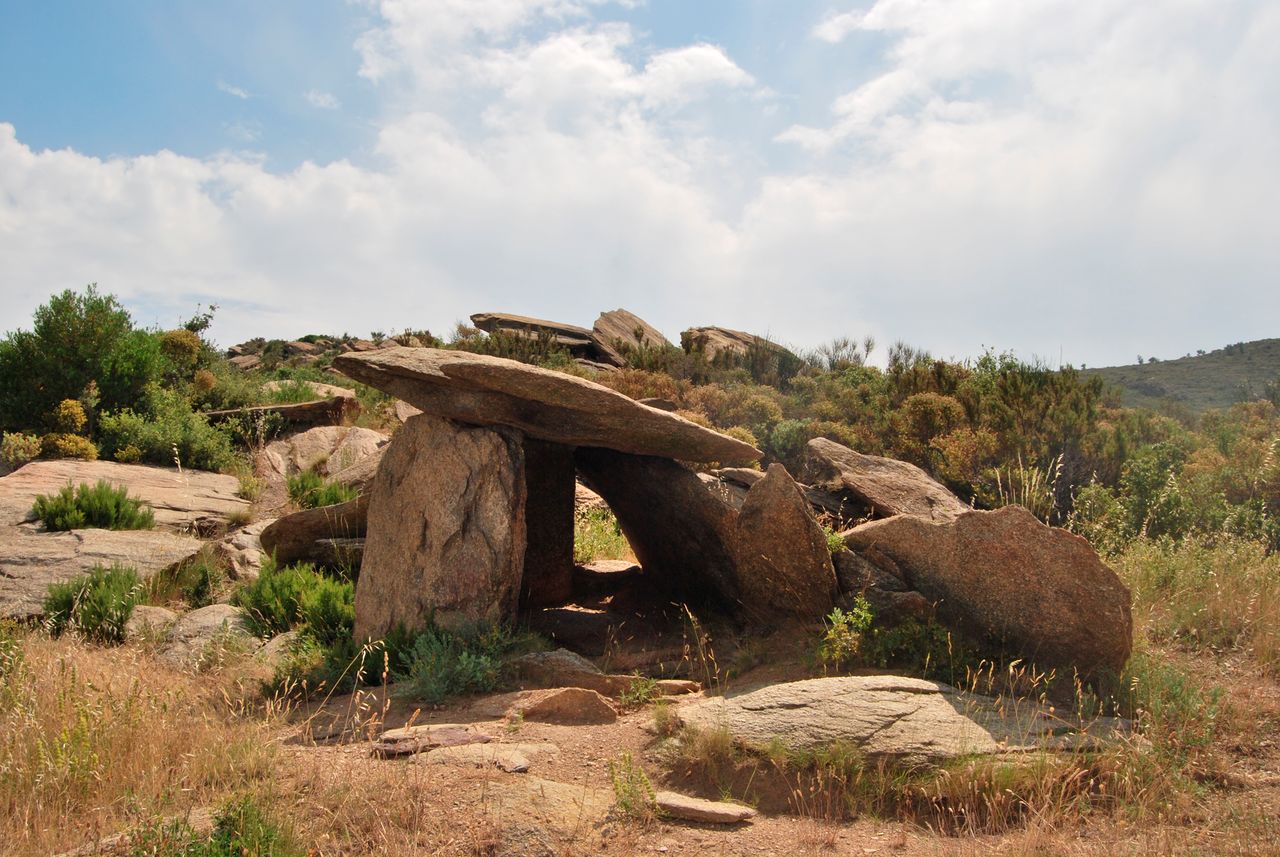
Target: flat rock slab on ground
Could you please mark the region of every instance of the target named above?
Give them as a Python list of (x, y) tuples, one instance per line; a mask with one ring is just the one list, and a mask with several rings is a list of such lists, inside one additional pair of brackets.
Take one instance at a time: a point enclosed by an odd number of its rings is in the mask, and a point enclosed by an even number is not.
[(20, 619), (37, 618), (43, 614), (43, 604), (50, 585), (82, 577), (96, 566), (124, 565), (134, 568), (144, 579), (197, 553), (203, 545), (198, 538), (157, 529), (149, 530), (118, 531), (91, 529), (52, 533), (42, 531), (32, 524), (0, 527), (0, 617)]
[(681, 820), (713, 824), (737, 824), (748, 820), (756, 815), (756, 810), (751, 807), (724, 801), (714, 801), (692, 797), (669, 791), (660, 791), (655, 794), (655, 803), (658, 810), (662, 815)]
[(373, 744), (371, 750), (372, 755), (381, 758), (393, 758), (414, 755), (439, 748), (458, 747), (474, 744), (484, 744), (492, 741), (492, 736), (469, 724), (421, 724), (384, 731)]
[(51, 460), (31, 462), (0, 480), (0, 524), (16, 524), (30, 519), (35, 496), (56, 494), (66, 484), (95, 483), (100, 480), (127, 488), (129, 496), (141, 499), (154, 510), (157, 526), (172, 530), (190, 530), (205, 522), (212, 520), (225, 525), (229, 518), (245, 514), (249, 509), (249, 502), (239, 497), (240, 483), (237, 477), (200, 471), (100, 461)]
[(438, 765), (458, 765), (476, 767), (494, 766), (507, 773), (526, 773), (534, 762), (557, 755), (559, 751), (555, 745), (548, 742), (535, 743), (493, 743), (450, 746), (432, 749), (414, 760), (421, 764)]
[(671, 414), (643, 406), (622, 394), (588, 380), (504, 359), (451, 350), (395, 348), (372, 353), (340, 355), (333, 363), (341, 372), (421, 408), (424, 412), (475, 425), (497, 425), (519, 429), (534, 438), (567, 445), (602, 447), (635, 454), (663, 456), (691, 461), (718, 461), (730, 464), (745, 464), (760, 458), (760, 452), (749, 445)]
[(870, 759), (910, 765), (941, 762), (970, 755), (994, 755), (1041, 750), (1078, 750), (1086, 737), (1091, 743), (1125, 729), (1122, 721), (1101, 721), (1088, 730), (1079, 729), (1033, 702), (999, 702), (987, 697), (964, 694), (947, 685), (918, 679), (892, 676), (857, 676), (813, 679), (769, 686), (749, 693), (685, 705), (678, 711), (681, 721), (700, 730), (725, 729), (737, 742), (761, 748), (778, 739), (794, 750), (817, 749), (839, 743), (859, 749)]

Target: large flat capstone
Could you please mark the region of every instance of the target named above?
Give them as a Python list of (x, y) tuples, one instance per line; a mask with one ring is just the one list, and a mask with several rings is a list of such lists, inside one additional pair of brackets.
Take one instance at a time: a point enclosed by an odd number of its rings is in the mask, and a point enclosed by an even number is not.
[(451, 350), (396, 347), (368, 353), (354, 353), (337, 356), (333, 366), (350, 377), (400, 398), (428, 413), (475, 425), (513, 427), (534, 438), (571, 446), (598, 447), (634, 454), (658, 456), (691, 461), (717, 461), (726, 464), (744, 464), (757, 460), (762, 453), (750, 445), (698, 425), (676, 415), (639, 404), (621, 393), (584, 379), (504, 359)]

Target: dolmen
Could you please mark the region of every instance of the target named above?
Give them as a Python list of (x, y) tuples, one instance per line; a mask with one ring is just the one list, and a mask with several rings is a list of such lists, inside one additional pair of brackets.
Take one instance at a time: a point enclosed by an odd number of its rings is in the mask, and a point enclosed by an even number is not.
[(410, 418), (389, 442), (369, 489), (367, 531), (356, 596), (356, 634), (378, 638), (399, 625), (412, 629), (433, 621), (444, 627), (515, 619), (521, 609), (564, 603), (572, 594), (575, 476), (609, 503), (641, 564), (645, 586), (676, 601), (713, 601), (728, 613), (766, 622), (821, 617), (834, 605), (836, 579), (825, 537), (800, 489), (780, 464), (769, 468), (738, 511), (708, 490), (684, 461), (744, 466), (761, 458), (754, 447), (584, 379), (504, 359), (451, 350), (400, 347), (338, 356), (333, 365), (347, 376), (406, 401), (424, 413)]
[[(968, 637), (1084, 678), (1120, 672), (1131, 653), (1130, 593), (1084, 539), (1040, 522), (1023, 509), (973, 510), (913, 465), (860, 454), (820, 437), (810, 442), (805, 466), (809, 487), (799, 485), (780, 463), (747, 474), (762, 453), (748, 444), (581, 378), (504, 359), (452, 350), (398, 347), (338, 356), (337, 370), (419, 408), (387, 444), (367, 491), (367, 528), (355, 602), (357, 637), (378, 639), (395, 629), (512, 621), (524, 612), (565, 604), (575, 596), (573, 551), (576, 480), (602, 498), (613, 512), (641, 566), (638, 582), (651, 595), (677, 603), (707, 606), (747, 627), (768, 630), (799, 621), (811, 627), (835, 607), (861, 595), (888, 621), (936, 620)], [(831, 506), (856, 513), (833, 552), (814, 509), (829, 515)], [(718, 468), (719, 478), (693, 470), (694, 463)]]

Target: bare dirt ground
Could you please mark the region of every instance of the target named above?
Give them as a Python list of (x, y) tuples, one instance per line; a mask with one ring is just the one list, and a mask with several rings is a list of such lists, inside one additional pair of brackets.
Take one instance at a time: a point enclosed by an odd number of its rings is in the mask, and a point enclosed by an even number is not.
[(511, 695), (478, 698), (424, 713), (392, 696), (384, 718), (387, 728), (406, 723), (473, 723), (501, 744), (532, 746), (528, 773), (505, 773), (493, 765), (427, 764), (423, 756), (384, 760), (371, 755), (368, 740), (314, 742), (308, 735), (325, 735), (328, 721), (350, 721), (353, 712), (379, 710), (380, 696), (335, 699), (315, 711), (305, 727), (293, 725), (279, 731), (283, 757), (276, 786), (299, 832), (321, 853), (481, 855), (837, 855), (900, 854), (941, 855), (1280, 854), (1280, 683), (1254, 674), (1244, 659), (1192, 657), (1169, 653), (1184, 668), (1223, 688), (1228, 700), (1211, 763), (1197, 773), (1200, 789), (1152, 817), (1128, 817), (1124, 810), (1082, 818), (1031, 818), (1023, 828), (993, 836), (947, 836), (905, 820), (865, 818), (831, 822), (798, 798), (793, 814), (759, 815), (750, 823), (725, 827), (658, 820), (643, 824), (617, 816), (608, 766), (627, 752), (646, 770), (656, 789), (666, 787), (661, 743), (649, 708), (627, 713), (611, 726), (563, 726), (503, 720)]

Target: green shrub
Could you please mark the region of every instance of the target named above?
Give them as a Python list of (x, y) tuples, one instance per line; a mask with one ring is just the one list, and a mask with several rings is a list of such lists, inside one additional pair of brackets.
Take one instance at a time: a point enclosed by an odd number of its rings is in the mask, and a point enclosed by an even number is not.
[(135, 605), (142, 599), (143, 589), (138, 573), (132, 568), (117, 565), (109, 568), (97, 565), (84, 579), (52, 585), (44, 603), (45, 622), (50, 632), (57, 636), (68, 630), (73, 630), (94, 641), (105, 643), (118, 643), (124, 640), (124, 628)]
[(497, 686), (503, 658), (516, 646), (517, 640), (507, 629), (498, 626), (450, 631), (432, 625), (417, 635), (403, 658), (403, 666), (395, 676), (397, 680), (405, 682), (405, 695), (434, 704), (441, 704), (452, 696), (492, 690)]
[(302, 508), (316, 508), (343, 503), (356, 499), (359, 493), (357, 489), (340, 483), (330, 482), (312, 470), (305, 470), (287, 478), (289, 497)]
[(350, 637), (354, 621), (354, 587), (351, 582), (330, 579), (310, 564), (297, 564), (279, 568), (269, 559), (263, 566), (257, 580), (236, 593), (232, 602), (245, 609), (251, 629), (259, 637), (270, 637), (296, 628), (324, 643), (332, 643), (343, 637)]
[(302, 591), (299, 601), (298, 609), (302, 630), (322, 644), (331, 645), (345, 638), (350, 638), (354, 625), (354, 585), (349, 581), (341, 581), (321, 575), (313, 584)]
[(41, 453), (44, 457), (54, 459), (74, 459), (91, 461), (98, 459), (98, 450), (94, 443), (87, 438), (77, 434), (61, 433), (51, 433), (45, 435), (41, 440)]
[(32, 331), (14, 331), (0, 341), (0, 428), (23, 429), (38, 427), (62, 400), (79, 398), (89, 383), (95, 382), (103, 409), (117, 410), (138, 399), (146, 385), (159, 379), (162, 361), (157, 337), (144, 330), (134, 329), (131, 318), (114, 296), (99, 294), (92, 284), (82, 293), (66, 290), (35, 311)]
[(273, 403), (282, 404), (289, 404), (310, 402), (322, 397), (317, 394), (311, 384), (304, 380), (289, 380), (282, 383), (268, 394), (268, 400)]
[(235, 464), (235, 456), (229, 435), (210, 424), (204, 415), (193, 412), (188, 400), (176, 391), (153, 386), (147, 389), (140, 412), (129, 408), (103, 415), (99, 422), (99, 433), (104, 450), (110, 450), (114, 457), (132, 447), (139, 451), (142, 460), (150, 463), (173, 465), (176, 454), (183, 467), (214, 471), (226, 471)]
[(193, 372), (201, 356), (203, 344), (198, 334), (184, 328), (162, 332), (158, 337), (160, 351), (170, 364), (171, 371), (178, 377), (186, 377)]
[(38, 436), (30, 434), (5, 432), (0, 443), (0, 460), (10, 467), (17, 468), (36, 458), (41, 452), (42, 442)]
[(201, 835), (184, 819), (179, 818), (145, 825), (128, 837), (129, 857), (303, 857), (310, 852), (298, 844), (296, 835), (288, 825), (279, 821), (261, 807), (251, 795), (230, 800), (215, 815), (213, 831)]
[(113, 486), (105, 480), (100, 480), (93, 486), (83, 483), (74, 488), (69, 483), (55, 495), (37, 495), (33, 509), (34, 514), (45, 524), (46, 529), (56, 531), (86, 528), (96, 528), (120, 530), (137, 529), (148, 529), (154, 526), (154, 513), (138, 499), (128, 497), (126, 488)]
[(623, 818), (641, 823), (649, 823), (656, 819), (658, 811), (655, 792), (649, 777), (635, 761), (630, 752), (623, 752), (616, 761), (608, 762), (608, 771), (615, 798), (615, 809)]
[(848, 611), (835, 606), (825, 619), (825, 629), (818, 651), (818, 656), (824, 667), (829, 666), (837, 670), (847, 663), (854, 661), (861, 654), (863, 639), (871, 627), (873, 618), (870, 604), (861, 596), (857, 596)]

